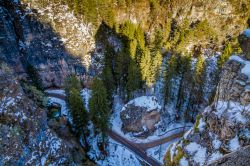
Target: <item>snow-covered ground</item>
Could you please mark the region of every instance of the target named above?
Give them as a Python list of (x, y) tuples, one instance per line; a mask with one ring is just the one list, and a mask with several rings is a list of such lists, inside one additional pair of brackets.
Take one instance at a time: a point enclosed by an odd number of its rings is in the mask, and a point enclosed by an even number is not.
[[(121, 131), (122, 126), (122, 122), (120, 118), (120, 112), (124, 110), (124, 103), (122, 103), (122, 100), (118, 97), (120, 96), (115, 96), (114, 100), (113, 115), (112, 113), (110, 122), (112, 127), (112, 130), (116, 132), (122, 136), (135, 143), (145, 143), (160, 139), (171, 135), (179, 132), (183, 130), (182, 128), (169, 132), (167, 132), (173, 129), (185, 126), (185, 124), (183, 123), (175, 123), (171, 124), (168, 126), (166, 126), (164, 132), (161, 128), (157, 128), (155, 132), (150, 136), (145, 139), (138, 138), (134, 137), (132, 133), (130, 133), (124, 134), (122, 130)], [(160, 108), (160, 105), (155, 102), (154, 97), (149, 97), (143, 96), (128, 102), (128, 104), (132, 104), (132, 103), (138, 106), (149, 107), (150, 109), (155, 108)], [(186, 126), (192, 126), (192, 124), (186, 124)], [(156, 125), (160, 125), (161, 121), (160, 122)], [(142, 102), (141, 99), (144, 99)]]
[(128, 149), (122, 145), (116, 142), (110, 138), (109, 137), (108, 150), (107, 148), (108, 155), (109, 156), (104, 159), (105, 160), (101, 160), (97, 161), (98, 164), (104, 166), (111, 166), (109, 165), (116, 166), (140, 166), (141, 164), (138, 159), (136, 155)]
[(94, 135), (93, 128), (94, 128), (92, 123), (90, 123), (89, 126), (90, 136), (89, 134), (88, 140), (90, 147), (90, 152), (89, 150), (88, 155), (91, 159), (95, 160), (98, 165), (103, 166), (139, 166), (141, 165), (136, 155), (131, 151), (124, 146), (118, 143), (112, 139), (110, 138), (108, 138), (108, 144), (106, 148), (107, 155), (105, 157), (100, 151), (98, 147), (98, 142), (100, 142), (101, 136), (99, 135)]
[(161, 162), (163, 165), (163, 161), (166, 151), (169, 147), (169, 146), (175, 142), (179, 141), (180, 139), (178, 138), (176, 139), (175, 139), (169, 142), (158, 146), (153, 148), (148, 149), (147, 152), (148, 156), (150, 156)]
[(241, 73), (246, 74), (244, 75), (248, 76), (249, 81), (250, 79), (250, 61), (245, 60), (240, 57), (236, 55), (234, 55), (230, 57), (230, 60), (235, 60), (239, 62), (241, 62), (239, 63), (246, 65), (241, 69)]
[(49, 99), (48, 102), (48, 104), (55, 103), (60, 105), (61, 107), (61, 115), (66, 115), (67, 117), (68, 113), (68, 110), (66, 104), (67, 103), (63, 100), (58, 98), (52, 97), (47, 98)]
[[(93, 124), (90, 123), (89, 127), (90, 135), (88, 138), (88, 141), (91, 147), (88, 153), (91, 159), (95, 160), (99, 165), (107, 166), (109, 165), (124, 166), (128, 165), (129, 166), (136, 166), (141, 165), (136, 155), (128, 149), (122, 145), (109, 138), (108, 144), (107, 148), (108, 156), (105, 157), (100, 151), (98, 147), (98, 143), (100, 139), (100, 135), (94, 135), (93, 128)], [(172, 131), (166, 133), (160, 129), (157, 129), (153, 135), (145, 139), (140, 139), (135, 137), (131, 134), (125, 134), (121, 131), (122, 123), (120, 117), (120, 112), (124, 109), (124, 104), (119, 96), (115, 96), (114, 101), (113, 113), (111, 116), (110, 124), (111, 124), (113, 130), (122, 136), (131, 141), (137, 143), (144, 143), (149, 142), (163, 138), (182, 131), (182, 129)], [(161, 107), (157, 102), (153, 96), (142, 96), (131, 101), (127, 104), (136, 104), (137, 106), (141, 106), (146, 107), (150, 109), (156, 109), (154, 108), (160, 109)], [(165, 152), (169, 145), (179, 140), (177, 139), (167, 143), (147, 150), (147, 154), (153, 157), (163, 163), (163, 159)], [(49, 97), (49, 103), (56, 103), (61, 105), (62, 111), (61, 109), (63, 115), (67, 115), (68, 113), (67, 107), (65, 101), (54, 97)], [(89, 110), (88, 106), (88, 102), (91, 95), (91, 90), (87, 89), (83, 89), (81, 92), (84, 101), (85, 107)], [(176, 128), (184, 126), (184, 124), (180, 123), (170, 124), (166, 129), (166, 131)], [(49, 90), (46, 92), (56, 94), (65, 95), (65, 92), (62, 90)]]
[(122, 109), (123, 112), (126, 108), (128, 104), (129, 105), (133, 104), (135, 106), (139, 107), (143, 107), (147, 108), (147, 111), (150, 111), (156, 109), (156, 110), (160, 110), (161, 108), (161, 106), (159, 105), (157, 100), (156, 97), (152, 96), (141, 96), (129, 101)]
[(245, 35), (250, 38), (250, 29), (246, 29), (243, 33)]
[(65, 91), (62, 89), (49, 89), (44, 91), (49, 94), (53, 93), (51, 94), (57, 94), (61, 95), (66, 96)]

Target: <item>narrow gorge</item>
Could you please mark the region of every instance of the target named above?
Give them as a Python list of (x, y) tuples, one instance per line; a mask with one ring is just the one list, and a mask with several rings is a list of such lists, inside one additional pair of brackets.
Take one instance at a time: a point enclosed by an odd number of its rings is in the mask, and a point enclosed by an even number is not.
[(248, 165), (250, 158), (250, 11), (250, 0), (242, 0), (120, 0), (0, 0), (0, 165), (42, 165), (90, 165), (113, 166), (164, 165), (168, 166), (215, 165)]

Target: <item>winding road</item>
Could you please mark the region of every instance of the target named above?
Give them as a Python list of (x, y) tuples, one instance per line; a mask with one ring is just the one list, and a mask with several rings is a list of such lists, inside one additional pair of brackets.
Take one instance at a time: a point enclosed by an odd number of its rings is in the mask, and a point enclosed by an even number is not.
[[(172, 131), (182, 129), (181, 131), (176, 133), (176, 132), (171, 135), (151, 142), (143, 143), (134, 143), (131, 141), (123, 137), (114, 131), (113, 130), (109, 130), (108, 132), (108, 136), (117, 142), (121, 144), (129, 149), (133, 152), (140, 158), (149, 165), (154, 166), (161, 166), (162, 164), (151, 156), (148, 156), (146, 151), (147, 149), (155, 147), (171, 141), (177, 138), (181, 138), (183, 135), (185, 131), (184, 129), (187, 127), (191, 127), (189, 126), (185, 126), (183, 127), (179, 127), (166, 132), (165, 134)], [(57, 93), (49, 92), (47, 91), (48, 96), (51, 97), (58, 98), (65, 101), (65, 95)]]

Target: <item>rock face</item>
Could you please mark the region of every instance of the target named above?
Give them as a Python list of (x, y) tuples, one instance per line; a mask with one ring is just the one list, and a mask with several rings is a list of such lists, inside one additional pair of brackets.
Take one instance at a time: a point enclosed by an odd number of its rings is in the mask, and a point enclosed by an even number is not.
[(122, 111), (120, 115), (123, 124), (122, 125), (122, 129), (125, 133), (130, 132), (132, 132), (135, 136), (140, 137), (146, 137), (150, 135), (151, 133), (155, 131), (156, 127), (155, 125), (160, 121), (160, 106), (159, 106), (155, 97), (152, 97), (142, 96), (131, 101), (123, 107)]
[[(250, 144), (250, 93), (249, 89), (250, 81), (250, 61), (244, 60), (244, 58), (237, 56), (231, 56), (230, 59), (223, 70), (219, 84), (217, 88), (217, 93), (213, 104), (205, 109), (203, 113), (197, 117), (195, 125), (184, 135), (183, 139), (171, 146), (168, 150), (165, 157), (165, 165), (172, 165), (184, 163), (188, 163), (191, 165), (206, 165), (220, 158), (224, 155), (239, 149)], [(236, 162), (232, 162), (233, 166)]]
[(28, 63), (37, 69), (43, 85), (45, 88), (53, 86), (61, 87), (66, 76), (73, 73), (86, 80), (86, 77), (91, 74), (95, 67), (90, 65), (91, 59), (91, 54), (95, 45), (90, 25), (85, 25), (70, 12), (68, 11), (67, 6), (62, 5), (56, 6), (51, 5), (44, 8), (39, 1), (33, 1), (30, 3), (27, 1), (22, 1), (22, 5), (17, 1), (8, 0), (6, 1), (0, 1), (0, 48), (1, 52), (0, 59), (4, 61), (15, 68), (15, 72), (22, 76)]
[[(74, 138), (68, 131), (67, 126), (62, 119), (53, 124), (53, 129), (49, 127), (53, 122), (47, 123), (47, 118), (46, 111), (35, 103), (33, 98), (31, 100), (24, 91), (22, 87), (19, 83), (13, 71), (4, 63), (0, 63), (0, 85), (1, 83), (0, 92), (0, 161), (1, 165), (44, 165), (48, 164), (59, 165), (73, 165), (71, 164), (84, 165), (83, 160), (85, 155), (84, 151)], [(60, 131), (59, 128), (55, 126), (60, 126)]]
[(248, 166), (250, 161), (250, 146), (246, 146), (248, 147), (241, 148), (241, 149), (227, 155), (226, 155), (220, 159), (208, 165), (211, 166), (230, 166), (235, 165)]
[(246, 58), (250, 60), (250, 29), (245, 30), (241, 35), (240, 35), (238, 39), (242, 50), (244, 53)]

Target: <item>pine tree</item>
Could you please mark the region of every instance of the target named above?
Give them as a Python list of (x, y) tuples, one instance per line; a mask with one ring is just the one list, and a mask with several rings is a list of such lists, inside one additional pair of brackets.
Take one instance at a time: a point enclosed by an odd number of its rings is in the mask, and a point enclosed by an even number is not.
[(146, 82), (146, 85), (150, 87), (151, 85), (152, 87), (151, 73), (151, 69), (150, 71), (151, 65), (151, 60), (150, 51), (147, 49), (146, 49), (142, 51), (142, 55), (140, 63), (140, 68), (142, 76), (142, 80)]
[(151, 81), (153, 83), (155, 83), (157, 78), (158, 78), (158, 74), (161, 66), (162, 64), (162, 59), (163, 61), (162, 54), (159, 52), (161, 51), (156, 51), (155, 55), (153, 56), (151, 62), (151, 66), (150, 70), (152, 71), (150, 71), (151, 75), (150, 73)]
[(88, 117), (86, 109), (84, 108), (84, 104), (81, 96), (79, 91), (77, 89), (73, 88), (71, 90), (70, 88), (69, 96), (67, 96), (68, 100), (68, 104), (69, 110), (72, 116), (75, 129), (76, 129), (76, 133), (78, 137), (82, 134), (84, 134), (83, 132), (84, 130), (85, 132), (88, 121)]
[(192, 81), (191, 69), (192, 65), (191, 64), (192, 60), (192, 56), (190, 55), (181, 55), (180, 58), (180, 64), (179, 62), (181, 77), (181, 83), (179, 88), (177, 101), (176, 108), (178, 111), (182, 111), (177, 114), (181, 115), (180, 117), (184, 117), (185, 116), (180, 114), (182, 114), (186, 112), (186, 107), (184, 108), (182, 108), (184, 103), (190, 99), (186, 98), (188, 97), (187, 92), (190, 90)]
[(203, 88), (204, 82), (203, 77), (205, 69), (204, 67), (205, 63), (204, 59), (201, 54), (197, 59), (196, 65), (194, 70), (194, 74), (192, 82), (192, 87), (191, 92), (195, 94), (196, 95), (192, 95), (191, 93), (188, 109), (190, 113), (191, 111), (191, 121), (195, 120), (195, 115), (196, 115), (199, 108), (199, 105), (202, 103), (203, 99)]
[(204, 68), (204, 58), (200, 55), (197, 60), (196, 67), (195, 66), (194, 81), (199, 85), (201, 85), (203, 81), (202, 78), (202, 76)]
[[(81, 90), (81, 86), (79, 81), (77, 77), (74, 75), (70, 76), (69, 76), (65, 79), (64, 83), (64, 87), (66, 95), (67, 96), (69, 96), (71, 88), (72, 90), (73, 88), (78, 90), (79, 91)], [(66, 99), (67, 101), (67, 98)]]
[(113, 98), (112, 95), (113, 97), (113, 92), (115, 88), (115, 83), (113, 74), (111, 69), (110, 66), (105, 66), (104, 70), (103, 68), (102, 78), (105, 86), (107, 90), (108, 99), (111, 103)]
[(129, 41), (129, 44), (128, 53), (131, 59), (134, 60), (136, 59), (136, 55), (137, 41), (134, 39), (133, 39)]
[(32, 81), (33, 84), (37, 89), (42, 90), (43, 90), (42, 81), (38, 73), (36, 68), (32, 65), (29, 63), (27, 65), (27, 72), (29, 76), (29, 77)]
[(107, 93), (107, 91), (103, 83), (100, 79), (96, 78), (93, 80), (92, 89), (92, 95), (89, 101), (90, 112), (92, 121), (95, 127), (96, 131), (101, 132), (102, 134), (103, 143), (104, 143), (107, 131), (108, 131), (109, 125), (108, 126), (109, 122), (110, 110), (108, 106)]
[(127, 80), (128, 78), (127, 84), (126, 86), (129, 98), (133, 97), (131, 95), (132, 91), (133, 92), (141, 87), (141, 77), (140, 70), (136, 63), (133, 61), (131, 61), (128, 69), (128, 76)]
[(233, 49), (230, 43), (228, 43), (225, 48), (222, 54), (219, 58), (217, 62), (217, 65), (219, 69), (221, 69), (229, 58), (233, 52)]
[(80, 83), (76, 76), (69, 76), (65, 81), (64, 86), (65, 84), (66, 102), (67, 103), (71, 116), (72, 114), (73, 121), (73, 125), (75, 129), (76, 133), (76, 134), (79, 138), (82, 134), (84, 136), (84, 140), (86, 145), (87, 145), (86, 138), (87, 128), (88, 118), (88, 114), (84, 106), (84, 103), (81, 96), (80, 91), (81, 88)]
[(168, 102), (170, 99), (172, 92), (171, 94), (172, 84), (172, 79), (174, 79), (178, 72), (177, 73), (178, 63), (177, 55), (172, 55), (168, 61), (167, 62), (167, 67), (165, 81), (165, 90), (164, 88), (165, 94), (165, 101), (163, 102)]

